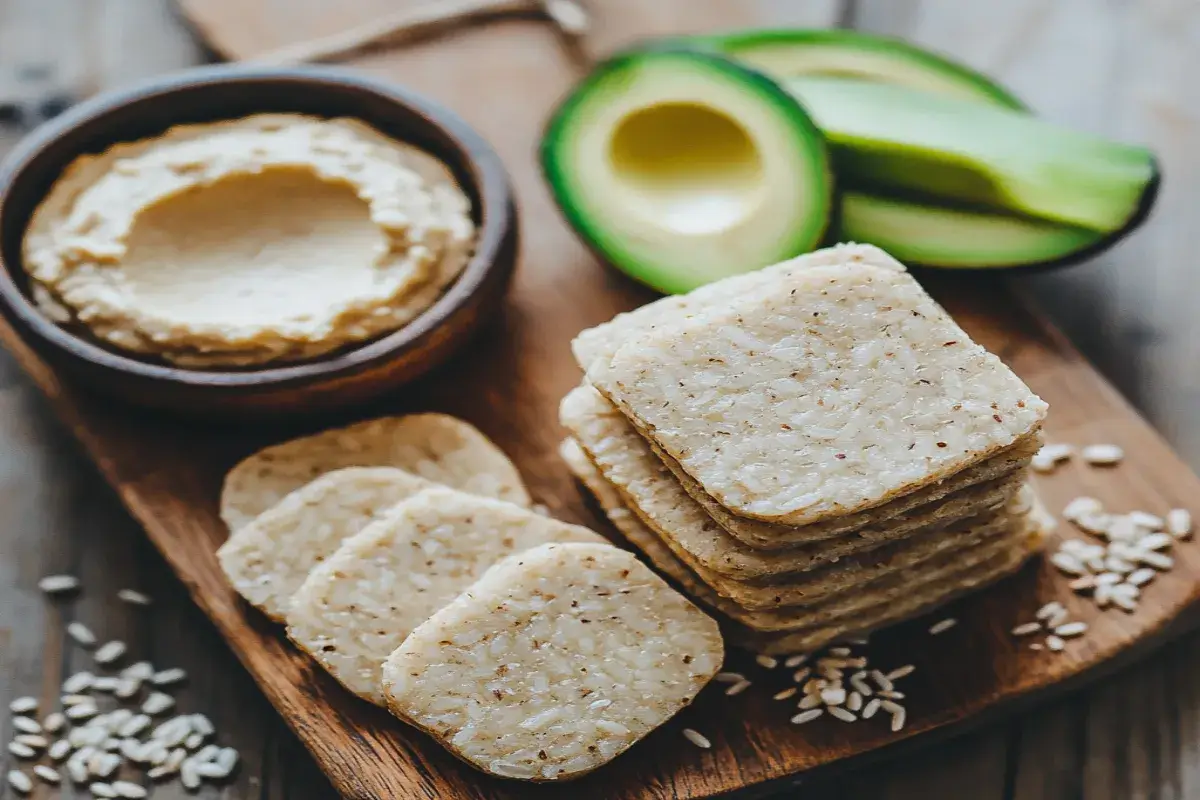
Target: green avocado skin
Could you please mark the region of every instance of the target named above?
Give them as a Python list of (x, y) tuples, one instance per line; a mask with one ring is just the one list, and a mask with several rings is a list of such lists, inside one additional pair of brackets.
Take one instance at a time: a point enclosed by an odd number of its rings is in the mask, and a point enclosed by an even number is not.
[[(945, 57), (895, 38), (841, 29), (753, 29), (713, 35), (691, 37), (685, 40), (691, 46), (710, 49), (759, 69), (781, 81), (805, 75), (839, 76), (884, 83), (893, 83), (914, 89), (944, 93), (1015, 111), (1028, 111), (1028, 107), (1004, 87), (981, 73)], [(764, 53), (786, 53), (790, 50), (798, 55), (798, 62), (794, 67), (776, 72), (759, 64)]]
[[(544, 129), (538, 153), (543, 175), (564, 218), (591, 249), (628, 276), (664, 293), (685, 293), (716, 278), (753, 270), (818, 248), (831, 229), (835, 198), (834, 180), (824, 137), (799, 102), (772, 79), (715, 54), (689, 48), (654, 45), (621, 53), (598, 65), (557, 107)], [(786, 240), (756, 263), (730, 263), (720, 275), (698, 274), (672, 251), (669, 237), (665, 237), (653, 256), (634, 255), (634, 246), (611, 221), (625, 211), (615, 202), (608, 204), (575, 179), (579, 171), (572, 162), (571, 142), (597, 115), (592, 111), (629, 88), (635, 81), (663, 80), (663, 102), (671, 102), (670, 75), (680, 69), (727, 87), (736, 86), (744, 102), (754, 105), (759, 119), (788, 132), (806, 168), (793, 177), (804, 185), (807, 203), (802, 219), (792, 219)], [(747, 119), (739, 118), (737, 122), (749, 126)]]

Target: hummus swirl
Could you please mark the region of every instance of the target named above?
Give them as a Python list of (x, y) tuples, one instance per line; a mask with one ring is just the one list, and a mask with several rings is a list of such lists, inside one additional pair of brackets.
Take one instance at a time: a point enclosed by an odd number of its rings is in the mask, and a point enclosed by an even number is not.
[(463, 268), (475, 239), (469, 201), (444, 164), (422, 151), (389, 138), (358, 121), (273, 114), (215, 123), (176, 127), (155, 138), (115, 146), (96, 156), (83, 156), (71, 164), (35, 212), (24, 239), (23, 263), (34, 285), (34, 300), (55, 320), (84, 327), (109, 345), (190, 366), (243, 366), (312, 357), (395, 330), (431, 305)]

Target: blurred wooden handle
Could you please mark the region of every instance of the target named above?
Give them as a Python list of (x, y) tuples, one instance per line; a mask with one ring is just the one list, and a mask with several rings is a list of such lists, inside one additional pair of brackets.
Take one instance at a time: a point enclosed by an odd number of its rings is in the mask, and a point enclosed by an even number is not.
[(446, 27), (451, 27), (488, 18), (518, 15), (541, 14), (548, 18), (563, 35), (576, 38), (586, 32), (589, 20), (585, 9), (575, 0), (433, 0), (425, 5), (404, 10), (336, 34), (283, 47), (251, 59), (252, 63), (278, 65), (317, 63), (342, 59), (366, 50), (395, 44), (406, 39), (429, 34)]

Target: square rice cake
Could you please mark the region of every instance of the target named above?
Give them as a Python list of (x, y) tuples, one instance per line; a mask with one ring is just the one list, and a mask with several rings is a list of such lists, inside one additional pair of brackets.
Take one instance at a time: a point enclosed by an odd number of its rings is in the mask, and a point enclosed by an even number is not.
[(387, 515), (350, 538), (311, 573), (293, 597), (287, 616), (288, 636), (350, 690), (370, 701), (383, 704), (380, 669), (385, 659), (409, 633), (505, 557), (548, 542), (607, 542), (601, 535), (582, 527), (560, 522), (512, 504), (436, 486), (393, 507)]
[(667, 296), (629, 312), (619, 314), (611, 320), (580, 332), (571, 343), (572, 351), (580, 367), (586, 371), (597, 360), (610, 359), (624, 342), (660, 325), (723, 307), (732, 297), (761, 297), (773, 293), (776, 284), (793, 272), (814, 267), (853, 263), (868, 264), (881, 268), (905, 271), (904, 266), (878, 247), (864, 244), (844, 243), (796, 257), (752, 272), (733, 276), (704, 285), (687, 294)]
[(1025, 540), (1025, 547), (1008, 550), (979, 565), (963, 569), (940, 584), (909, 594), (894, 602), (884, 604), (869, 613), (862, 613), (851, 621), (819, 625), (801, 630), (776, 633), (758, 633), (736, 623), (727, 624), (722, 628), (732, 643), (757, 653), (776, 655), (815, 651), (835, 643), (863, 637), (875, 631), (928, 613), (966, 595), (982, 590), (1017, 572), (1041, 547), (1041, 534), (1035, 525)]
[(643, 553), (650, 564), (702, 604), (753, 632), (781, 632), (844, 620), (934, 584), (945, 582), (959, 572), (991, 560), (1005, 552), (1027, 548), (1029, 520), (1024, 517), (1017, 526), (982, 540), (975, 545), (957, 549), (869, 583), (853, 591), (843, 592), (813, 606), (757, 611), (747, 610), (717, 593), (676, 557), (640, 519), (623, 505), (621, 495), (605, 481), (576, 443), (568, 439), (560, 448), (560, 453), (573, 473), (595, 497), (605, 514), (626, 540)]
[(291, 492), (327, 472), (346, 467), (394, 467), (455, 489), (528, 506), (531, 500), (518, 472), (506, 455), (480, 431), (462, 420), (436, 412), (372, 419), (342, 428), (332, 429), (267, 447), (242, 460), (226, 476), (220, 498), (220, 515), (231, 530), (237, 530)]
[[(852, 594), (812, 609), (821, 616), (799, 629), (762, 632), (754, 624), (764, 612), (748, 612), (717, 594), (671, 553), (631, 512), (621, 506), (620, 495), (606, 483), (578, 446), (568, 439), (559, 450), (572, 471), (594, 495), (616, 528), (662, 573), (715, 613), (729, 642), (757, 653), (780, 654), (814, 651), (829, 644), (859, 636), (892, 623), (921, 614), (975, 588), (980, 588), (1012, 573), (1041, 547), (1043, 537), (1052, 529), (1052, 521), (1039, 504), (1016, 533), (1009, 533), (960, 562), (949, 558), (946, 568), (930, 572), (901, 596), (899, 608), (892, 601), (859, 605)], [(941, 589), (948, 584), (959, 587), (947, 597)], [(854, 604), (852, 616), (843, 610), (848, 602)], [(909, 595), (916, 596), (918, 607), (908, 602)]]
[(725, 652), (718, 625), (631, 554), (607, 544), (553, 544), (539, 547), (497, 564), (473, 586), (415, 630), (387, 660), (383, 674), (388, 706), (395, 714), (429, 733), (458, 757), (493, 776), (539, 781), (575, 778), (612, 760), (690, 703), (719, 669)]
[[(560, 420), (605, 475), (654, 526), (689, 551), (707, 567), (742, 581), (779, 571), (770, 567), (785, 563), (795, 570), (806, 568), (805, 563), (834, 558), (938, 524), (945, 524), (980, 512), (995, 501), (994, 488), (1003, 478), (1017, 473), (1040, 448), (1040, 437), (1030, 437), (978, 464), (934, 484), (873, 509), (804, 526), (789, 526), (735, 517), (712, 500), (668, 455), (657, 453), (618, 410), (592, 387), (585, 385), (571, 391), (560, 404)], [(787, 548), (785, 552), (751, 552)], [(714, 520), (723, 530), (712, 530)]]
[(234, 589), (245, 599), (275, 621), (285, 621), (293, 597), (313, 568), (333, 554), (344, 540), (378, 519), (399, 502), (438, 485), (398, 469), (383, 467), (347, 468), (327, 473), (297, 490), (234, 532), (218, 551), (218, 561)]
[(778, 583), (749, 583), (731, 579), (707, 569), (670, 540), (660, 537), (673, 553), (718, 593), (748, 610), (766, 610), (789, 606), (813, 606), (846, 591), (855, 591), (871, 582), (906, 569), (916, 567), (942, 555), (961, 551), (1011, 528), (1014, 515), (1004, 508), (998, 508), (946, 527), (927, 532), (908, 540), (894, 542), (863, 552), (856, 553), (820, 568), (781, 577)]
[(860, 264), (802, 269), (784, 276), (767, 299), (733, 300), (720, 310), (697, 313), (681, 323), (660, 326), (624, 344), (609, 361), (593, 362), (586, 377), (712, 497), (735, 515), (782, 524), (803, 525), (872, 508), (936, 482), (986, 459), (1037, 431), (1048, 409), (998, 358), (974, 343), (907, 273)]

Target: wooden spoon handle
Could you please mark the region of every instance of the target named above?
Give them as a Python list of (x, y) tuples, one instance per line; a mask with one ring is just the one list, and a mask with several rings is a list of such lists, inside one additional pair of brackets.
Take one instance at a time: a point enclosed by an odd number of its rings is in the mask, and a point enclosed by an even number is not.
[(403, 10), (338, 33), (316, 39), (290, 44), (251, 59), (252, 63), (278, 65), (317, 63), (343, 59), (367, 50), (395, 44), (406, 39), (429, 34), (439, 29), (475, 22), (485, 18), (526, 14), (545, 14), (564, 35), (579, 36), (587, 29), (588, 19), (582, 7), (573, 0), (435, 0), (427, 4)]

